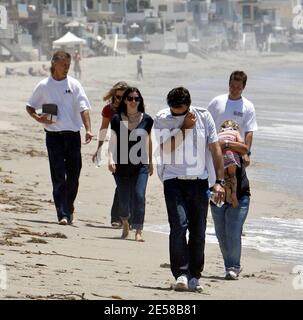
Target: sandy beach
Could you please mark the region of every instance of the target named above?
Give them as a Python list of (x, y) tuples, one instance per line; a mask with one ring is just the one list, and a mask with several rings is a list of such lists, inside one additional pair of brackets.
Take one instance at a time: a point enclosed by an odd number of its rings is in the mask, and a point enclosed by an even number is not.
[[(7, 65), (25, 73), (29, 66), (40, 67), (41, 61), (0, 64), (1, 119), (0, 123), (0, 264), (7, 268), (7, 286), (3, 289), (0, 282), (0, 299), (131, 299), (156, 300), (169, 299), (173, 300), (238, 299), (303, 299), (303, 291), (293, 289), (293, 282), (296, 276), (292, 272), (294, 264), (278, 261), (269, 254), (244, 247), (242, 255), (243, 270), (239, 281), (225, 281), (222, 258), (217, 244), (206, 243), (206, 262), (201, 283), (204, 288), (204, 293), (176, 292), (171, 288), (174, 281), (169, 268), (168, 235), (154, 232), (144, 232), (145, 243), (134, 242), (134, 233), (126, 240), (120, 240), (121, 231), (110, 228), (110, 210), (115, 186), (113, 178), (105, 166), (97, 169), (91, 162), (91, 156), (96, 148), (96, 140), (82, 147), (83, 165), (78, 196), (76, 202), (76, 222), (74, 226), (59, 226), (56, 222), (56, 214), (52, 199), (52, 191), (43, 128), (26, 114), (25, 105), (34, 87), (42, 78), (27, 76), (4, 76), (4, 70)], [(117, 81), (124, 80), (140, 89), (146, 101), (147, 112), (153, 116), (164, 106), (165, 96), (172, 87), (199, 80), (202, 74), (210, 78), (225, 77), (235, 69), (243, 69), (250, 73), (265, 67), (300, 63), (303, 54), (294, 54), (267, 56), (251, 53), (244, 55), (223, 53), (205, 60), (190, 55), (186, 60), (155, 54), (144, 54), (144, 81), (136, 81), (136, 56), (91, 58), (82, 61), (83, 74), (81, 82), (91, 102), (93, 131), (96, 136), (100, 124), (101, 96)], [(248, 219), (260, 217), (302, 218), (302, 210), (292, 204), (300, 198), (273, 191), (268, 185), (251, 180), (252, 202)], [(145, 224), (150, 225), (167, 225), (167, 218), (162, 186), (156, 173), (150, 178), (148, 186)], [(252, 166), (255, 170), (264, 164), (252, 162)], [(212, 226), (211, 213), (207, 222)]]

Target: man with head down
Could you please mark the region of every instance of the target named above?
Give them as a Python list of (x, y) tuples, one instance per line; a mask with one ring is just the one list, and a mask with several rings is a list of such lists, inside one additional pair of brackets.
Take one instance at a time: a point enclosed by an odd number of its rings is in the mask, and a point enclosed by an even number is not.
[[(155, 131), (157, 140), (160, 147), (160, 164), (158, 161), (158, 174), (164, 185), (164, 192), (170, 229), (169, 246), (171, 271), (176, 280), (175, 291), (202, 291), (199, 281), (204, 267), (204, 258), (205, 236), (208, 207), (208, 193), (209, 185), (213, 185), (216, 202), (220, 202), (224, 197), (224, 173), (222, 152), (219, 144), (214, 122), (209, 112), (205, 109), (191, 106), (191, 99), (189, 91), (183, 87), (173, 88), (168, 94), (167, 99), (168, 108), (159, 112), (155, 119)], [(188, 241), (186, 236), (187, 230), (189, 234)]]

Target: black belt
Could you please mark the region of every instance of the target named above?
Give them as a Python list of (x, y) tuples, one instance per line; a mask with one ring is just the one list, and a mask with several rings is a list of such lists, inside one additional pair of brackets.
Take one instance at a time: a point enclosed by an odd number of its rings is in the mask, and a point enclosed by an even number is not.
[(45, 132), (50, 135), (71, 135), (75, 134), (73, 135), (79, 134), (79, 131), (73, 132), (75, 131), (70, 131), (66, 130), (62, 131), (49, 131), (45, 129), (44, 130)]

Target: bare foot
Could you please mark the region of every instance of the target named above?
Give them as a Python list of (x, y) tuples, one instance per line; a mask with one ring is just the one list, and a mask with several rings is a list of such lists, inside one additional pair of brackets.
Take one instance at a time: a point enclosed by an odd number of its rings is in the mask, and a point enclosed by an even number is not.
[(142, 231), (141, 230), (137, 230), (136, 232), (135, 239), (136, 241), (141, 242), (145, 242), (145, 241), (142, 236)]
[(126, 239), (128, 237), (129, 233), (129, 224), (127, 220), (126, 220), (122, 222), (124, 223), (123, 224), (122, 229), (123, 229), (121, 239)]

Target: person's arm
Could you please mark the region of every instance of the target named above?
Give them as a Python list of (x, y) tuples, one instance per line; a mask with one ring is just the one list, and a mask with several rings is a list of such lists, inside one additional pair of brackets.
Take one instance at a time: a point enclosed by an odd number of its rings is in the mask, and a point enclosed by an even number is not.
[(251, 152), (250, 151), (252, 146), (253, 138), (253, 134), (258, 128), (257, 124), (256, 117), (255, 109), (253, 105), (251, 105), (249, 110), (245, 118), (245, 127), (244, 132), (245, 130), (245, 135), (244, 139), (245, 143), (248, 147), (248, 153), (242, 157), (243, 161), (245, 167), (248, 167), (251, 163), (250, 156)]
[(253, 131), (250, 131), (245, 133), (245, 144), (247, 145), (248, 149), (248, 151), (242, 156), (245, 168), (246, 167), (248, 167), (251, 163), (250, 156), (251, 152), (250, 152), (253, 140)]
[(246, 145), (244, 141), (241, 137), (239, 132), (236, 132), (235, 137), (236, 135), (236, 141), (233, 141), (220, 139), (219, 142), (222, 150), (230, 150), (234, 152), (236, 152), (241, 156), (246, 155), (249, 150), (248, 146)]
[(178, 130), (177, 134), (172, 136), (166, 140), (162, 145), (161, 143), (161, 147), (166, 154), (174, 152), (177, 147), (185, 140), (188, 130), (193, 128), (195, 125), (196, 121), (196, 117), (194, 113), (190, 112), (186, 115), (182, 127)]
[(251, 132), (246, 132), (245, 135), (245, 143), (250, 151), (252, 145), (253, 139), (253, 131), (249, 131)]
[(29, 115), (38, 122), (44, 124), (50, 124), (54, 123), (52, 121), (47, 119), (47, 115), (41, 115), (37, 114), (35, 109), (29, 106), (26, 106), (26, 109)]
[(110, 124), (110, 118), (106, 117), (103, 116), (101, 126), (99, 131), (98, 148), (104, 143), (107, 133), (108, 128)]
[(151, 134), (149, 134), (148, 139), (149, 155), (149, 175), (152, 176), (153, 174), (153, 147), (152, 143)]
[(116, 165), (114, 159), (114, 155), (113, 157), (116, 147), (117, 149), (117, 135), (115, 131), (113, 129), (111, 132), (111, 137), (109, 142), (108, 155), (108, 168), (110, 172), (115, 173), (116, 171)]
[(94, 163), (96, 158), (99, 150), (102, 146), (106, 137), (108, 127), (109, 127), (110, 122), (110, 118), (106, 117), (103, 116), (101, 126), (99, 132), (98, 144), (96, 152), (93, 155), (92, 160)]
[[(224, 164), (223, 157), (221, 149), (219, 142), (215, 142), (208, 145), (208, 146), (212, 155), (213, 162), (217, 180), (224, 180)], [(215, 183), (214, 187), (213, 185), (213, 190), (215, 194), (215, 198), (214, 201), (217, 203), (225, 200), (225, 191), (223, 187), (218, 183)]]
[(81, 112), (81, 117), (86, 130), (85, 140), (85, 144), (89, 144), (92, 141), (93, 135), (91, 131), (91, 125), (90, 114), (88, 110), (84, 110), (86, 111)]

